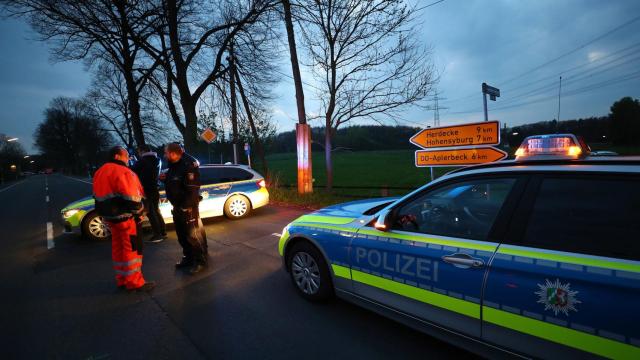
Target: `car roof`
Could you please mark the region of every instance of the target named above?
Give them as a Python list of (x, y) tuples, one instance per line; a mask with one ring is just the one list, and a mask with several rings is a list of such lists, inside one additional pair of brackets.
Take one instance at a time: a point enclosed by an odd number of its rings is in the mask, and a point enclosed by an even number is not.
[(536, 159), (526, 160), (509, 160), (466, 167), (457, 169), (446, 174), (448, 175), (468, 174), (473, 173), (510, 172), (517, 171), (521, 172), (534, 171), (560, 171), (567, 172), (576, 171), (599, 172), (632, 173), (640, 173), (640, 156), (590, 157), (589, 156), (579, 159), (548, 159), (540, 160)]

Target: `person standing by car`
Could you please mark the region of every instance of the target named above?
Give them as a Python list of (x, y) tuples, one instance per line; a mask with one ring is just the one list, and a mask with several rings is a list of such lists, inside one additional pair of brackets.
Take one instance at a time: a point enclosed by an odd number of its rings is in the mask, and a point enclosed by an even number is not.
[(138, 157), (138, 161), (132, 166), (132, 170), (137, 174), (143, 187), (145, 196), (144, 202), (144, 206), (151, 225), (153, 234), (149, 242), (157, 243), (167, 238), (164, 220), (159, 209), (159, 202), (158, 179), (162, 165), (161, 161), (155, 152), (151, 151), (151, 148), (147, 145), (142, 145), (137, 148)]
[(116, 286), (132, 291), (149, 291), (155, 287), (155, 283), (145, 281), (142, 272), (142, 242), (140, 238), (140, 217), (144, 210), (143, 201), (143, 189), (136, 174), (128, 168), (129, 154), (123, 147), (118, 146), (112, 148), (109, 152), (109, 161), (96, 171), (94, 178), (93, 187), (96, 210), (103, 218), (111, 230), (113, 267), (116, 273)]
[(195, 158), (185, 153), (180, 144), (176, 143), (169, 143), (165, 149), (165, 156), (169, 162), (169, 168), (164, 178), (166, 194), (173, 207), (172, 213), (178, 240), (183, 249), (183, 258), (175, 265), (177, 269), (190, 267), (190, 273), (195, 274), (200, 272), (208, 265), (206, 235), (199, 216), (199, 197), (200, 179), (199, 164)]

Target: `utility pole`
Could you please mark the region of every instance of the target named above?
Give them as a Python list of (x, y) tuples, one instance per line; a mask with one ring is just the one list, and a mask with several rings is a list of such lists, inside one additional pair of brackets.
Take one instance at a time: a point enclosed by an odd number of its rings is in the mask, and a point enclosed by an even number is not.
[(558, 113), (556, 121), (556, 133), (558, 133), (560, 117), (561, 103), (561, 92), (562, 80), (562, 76), (560, 76), (559, 80), (559, 84), (558, 103)]

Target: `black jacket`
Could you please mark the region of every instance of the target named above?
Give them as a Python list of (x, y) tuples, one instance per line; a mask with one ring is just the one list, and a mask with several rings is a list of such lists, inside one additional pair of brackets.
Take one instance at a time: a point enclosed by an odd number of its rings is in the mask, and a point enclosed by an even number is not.
[(170, 163), (164, 182), (167, 198), (175, 208), (197, 208), (199, 201), (200, 178), (199, 165), (196, 159), (189, 155), (184, 153), (180, 160), (175, 163)]
[(155, 152), (148, 152), (141, 155), (141, 157), (131, 168), (138, 176), (145, 192), (145, 197), (149, 199), (159, 199), (158, 184), (158, 179), (162, 164), (162, 163)]

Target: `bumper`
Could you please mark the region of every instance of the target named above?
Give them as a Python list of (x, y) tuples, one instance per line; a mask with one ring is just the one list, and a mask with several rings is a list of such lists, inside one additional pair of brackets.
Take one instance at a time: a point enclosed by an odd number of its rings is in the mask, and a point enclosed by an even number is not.
[(269, 194), (267, 189), (266, 188), (262, 188), (258, 190), (248, 194), (253, 209), (254, 209), (267, 205), (269, 202)]
[(70, 233), (81, 234), (81, 226), (82, 220), (86, 214), (86, 211), (80, 210), (72, 216), (65, 218), (61, 215), (61, 221), (64, 228), (64, 233)]

